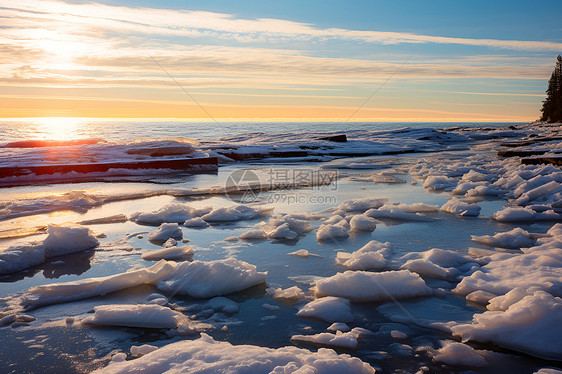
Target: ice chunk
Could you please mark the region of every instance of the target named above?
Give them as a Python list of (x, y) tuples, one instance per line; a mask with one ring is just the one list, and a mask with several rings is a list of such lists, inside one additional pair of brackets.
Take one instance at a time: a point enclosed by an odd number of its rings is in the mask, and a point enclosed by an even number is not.
[(372, 231), (376, 229), (376, 221), (372, 218), (362, 214), (360, 215), (356, 215), (351, 218), (349, 223), (350, 225), (351, 230), (360, 231)]
[(392, 330), (391, 333), (391, 337), (394, 339), (405, 339), (409, 336), (403, 332), (398, 330)]
[(14, 273), (40, 264), (46, 261), (44, 246), (40, 243), (32, 244), (16, 246), (12, 246), (4, 250), (0, 251), (0, 275)]
[(381, 269), (385, 267), (386, 263), (385, 255), (388, 255), (392, 249), (390, 243), (382, 243), (372, 240), (363, 247), (356, 251), (350, 254), (345, 252), (337, 252), (336, 263), (345, 267), (351, 270), (358, 270)]
[(435, 218), (416, 213), (411, 213), (402, 211), (398, 206), (390, 205), (386, 205), (376, 209), (371, 209), (365, 212), (365, 216), (373, 218), (386, 218), (399, 220), (410, 221), (433, 221)]
[(428, 190), (432, 191), (445, 190), (452, 190), (457, 184), (457, 179), (445, 176), (430, 176), (425, 179), (423, 187)]
[(269, 213), (273, 209), (255, 208), (243, 205), (236, 205), (238, 206), (220, 208), (212, 211), (206, 214), (201, 217), (204, 221), (209, 222), (229, 222), (243, 220), (247, 220), (257, 218)]
[(456, 272), (452, 272), (447, 269), (440, 266), (428, 260), (424, 259), (412, 259), (414, 260), (409, 260), (401, 266), (401, 269), (406, 269), (412, 272), (414, 272), (426, 277), (442, 279), (447, 279), (454, 275), (459, 274)]
[(509, 248), (513, 248), (513, 249), (525, 247), (530, 247), (534, 245), (537, 239), (532, 238), (532, 234), (519, 227), (517, 227), (508, 232), (498, 233), (492, 236), (488, 235), (482, 236), (472, 236), (472, 240), (478, 243), (494, 247)]
[(189, 219), (188, 219), (182, 224), (186, 227), (201, 228), (208, 227), (209, 225), (208, 223), (204, 221), (201, 217), (197, 217)]
[(533, 373), (534, 374), (562, 374), (562, 370), (560, 370), (552, 368), (541, 368), (541, 369)]
[(478, 204), (465, 202), (454, 198), (446, 202), (441, 208), (441, 210), (452, 214), (461, 215), (459, 216), (475, 217), (479, 215), (481, 208)]
[(463, 278), (453, 291), (458, 294), (465, 295), (478, 290), (486, 291), (498, 295), (502, 295), (517, 287), (526, 288), (536, 286), (557, 295), (562, 295), (562, 254), (556, 240), (550, 249), (546, 243), (541, 247), (533, 247), (529, 249), (529, 253), (519, 254), (512, 254), (500, 253), (490, 256), (491, 261), (469, 276)]
[(353, 320), (353, 315), (351, 311), (350, 300), (339, 297), (327, 296), (329, 297), (323, 297), (310, 302), (304, 306), (298, 311), (297, 316), (302, 317), (314, 318), (322, 320), (326, 322), (349, 322)]
[(205, 262), (197, 261), (180, 263), (175, 272), (165, 280), (160, 281), (157, 286), (160, 290), (175, 294), (181, 294), (199, 298), (207, 298), (224, 295), (240, 291), (259, 284), (264, 283), (267, 272), (258, 272), (255, 266), (233, 258)]
[(301, 250), (296, 250), (298, 251), (288, 253), (288, 255), (305, 258), (310, 257), (322, 257), (318, 255), (310, 253), (310, 252), (305, 249), (299, 249)]
[(486, 305), (491, 299), (496, 298), (497, 295), (494, 294), (486, 291), (480, 290), (471, 293), (466, 296), (466, 300), (482, 305)]
[(351, 330), (351, 329), (346, 323), (340, 322), (336, 322), (329, 326), (326, 330), (334, 332), (339, 331), (346, 332)]
[(52, 224), (48, 226), (47, 231), (48, 237), (44, 240), (43, 244), (45, 248), (45, 257), (49, 258), (62, 255), (78, 252), (94, 248), (100, 244), (91, 231), (86, 227), (74, 227), (60, 226)]
[(165, 241), (171, 238), (176, 239), (180, 239), (183, 237), (183, 233), (181, 229), (177, 223), (162, 223), (157, 230), (153, 232), (148, 236), (148, 240), (153, 241)]
[(347, 238), (349, 236), (348, 229), (349, 231), (349, 226), (348, 222), (344, 219), (340, 219), (337, 223), (331, 224), (333, 223), (325, 223), (320, 226), (317, 231), (317, 241), (325, 241), (341, 239)]
[(358, 338), (362, 335), (371, 333), (370, 331), (360, 328), (355, 328), (348, 332), (337, 331), (336, 334), (326, 333), (321, 333), (314, 335), (293, 335), (291, 338), (292, 341), (299, 341), (328, 346), (338, 347), (350, 349), (356, 349), (358, 345)]
[(477, 350), (465, 344), (451, 341), (444, 341), (442, 347), (433, 353), (433, 359), (448, 365), (453, 365), (477, 367), (487, 366), (487, 363), (482, 354)]
[(249, 345), (240, 345), (234, 346), (227, 342), (217, 342), (203, 332), (198, 340), (186, 340), (170, 344), (134, 360), (119, 362), (112, 362), (106, 367), (95, 372), (97, 374), (112, 374), (140, 372), (148, 373), (169, 374), (181, 372), (196, 374), (211, 373), (226, 373), (235, 368), (237, 372), (254, 372), (278, 374), (299, 372), (324, 372), (328, 370), (335, 372), (362, 374), (372, 374), (376, 371), (368, 364), (359, 359), (345, 354), (339, 355), (331, 349), (319, 349), (317, 353), (295, 347), (286, 347), (275, 349)]
[(262, 229), (255, 229), (257, 230), (252, 230), (242, 234), (239, 236), (241, 239), (248, 240), (255, 240), (266, 239), (267, 237), (267, 233)]
[(305, 293), (297, 286), (294, 286), (286, 289), (276, 288), (268, 288), (266, 291), (269, 295), (275, 299), (291, 303), (296, 303), (301, 299), (305, 297)]
[(475, 182), (490, 181), (496, 179), (495, 175), (481, 173), (474, 170), (470, 170), (470, 171), (466, 173), (462, 176), (462, 180), (464, 181)]
[(548, 210), (544, 212), (538, 213), (531, 209), (527, 207), (507, 207), (502, 210), (497, 212), (493, 214), (492, 218), (498, 221), (503, 222), (522, 222), (538, 220), (562, 220), (562, 215), (556, 213), (552, 210)]
[(347, 271), (343, 273), (338, 273), (334, 276), (321, 279), (317, 281), (314, 290), (316, 297), (333, 296), (345, 297), (353, 301), (363, 302), (374, 301), (380, 301), (418, 296), (423, 296), (432, 294), (432, 290), (428, 287), (420, 276), (407, 270), (389, 271), (377, 273), (362, 271)]
[(153, 225), (159, 225), (163, 223), (183, 223), (190, 218), (199, 217), (208, 213), (213, 209), (210, 207), (206, 207), (197, 209), (185, 204), (175, 203), (166, 206), (156, 211), (144, 213), (140, 212), (133, 213), (130, 217), (130, 220), (135, 222)]
[(118, 326), (163, 329), (176, 328), (179, 323), (187, 320), (186, 316), (169, 308), (154, 304), (147, 304), (127, 305), (118, 304), (114, 305), (104, 305), (94, 307), (94, 315), (86, 318), (81, 322), (89, 324)]
[(24, 245), (12, 246), (6, 249), (0, 251), (0, 274), (8, 274), (23, 270), (40, 264), (44, 262), (49, 258), (65, 255), (94, 248), (100, 244), (91, 231), (87, 227), (49, 225), (47, 229), (48, 236), (41, 242), (35, 242)]
[(132, 356), (134, 356), (139, 357), (154, 351), (158, 349), (158, 347), (152, 345), (144, 344), (140, 346), (132, 346), (130, 350)]
[(173, 273), (177, 266), (175, 262), (167, 262), (162, 260), (151, 267), (140, 269), (105, 277), (83, 279), (71, 282), (43, 285), (30, 288), (22, 297), (22, 306), (29, 309), (46, 305), (84, 299), (95, 296), (102, 296), (109, 293), (141, 284), (150, 283), (154, 283), (160, 280), (168, 277)]
[(175, 247), (165, 248), (148, 252), (142, 254), (142, 259), (148, 261), (158, 261), (163, 259), (173, 261), (179, 261), (191, 259), (193, 255), (193, 250), (192, 246), (181, 246), (179, 247)]
[(413, 252), (406, 255), (401, 258), (404, 259), (416, 259), (418, 258), (427, 260), (434, 264), (438, 265), (444, 268), (456, 267), (472, 262), (473, 260), (460, 254), (460, 253), (454, 251), (441, 249), (437, 248), (432, 249), (427, 251), (421, 252)]
[(348, 200), (344, 201), (343, 203), (338, 206), (338, 209), (346, 212), (359, 211), (366, 211), (372, 208), (376, 209), (384, 205), (388, 200), (388, 198), (358, 198), (360, 199)]
[(387, 206), (391, 206), (396, 208), (404, 212), (409, 213), (419, 213), (436, 212), (440, 209), (438, 205), (432, 205), (421, 203), (413, 203), (409, 204), (401, 203), (396, 204), (384, 204)]
[(562, 313), (562, 299), (543, 291), (536, 291), (533, 295), (529, 295), (511, 305), (504, 311), (488, 311), (474, 316), (472, 323), (452, 325), (451, 330), (454, 335), (459, 336), (465, 341), (473, 341), (490, 342), (511, 349), (540, 357), (559, 360), (562, 355)]

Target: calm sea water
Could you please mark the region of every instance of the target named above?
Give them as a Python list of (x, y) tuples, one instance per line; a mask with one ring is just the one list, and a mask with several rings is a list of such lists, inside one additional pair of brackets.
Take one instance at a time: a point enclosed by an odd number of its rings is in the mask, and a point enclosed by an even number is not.
[(125, 141), (139, 138), (186, 137), (200, 140), (213, 139), (241, 134), (258, 132), (267, 133), (290, 133), (312, 131), (380, 130), (394, 129), (407, 127), (416, 128), (444, 128), (460, 126), (473, 127), (494, 127), (510, 125), (515, 123), (477, 123), (455, 122), (352, 122), (348, 123), (336, 122), (294, 122), (218, 121), (218, 124), (212, 121), (146, 119), (140, 120), (98, 119), (76, 118), (37, 118), (35, 119), (17, 119), (0, 121), (0, 143), (30, 139), (74, 139), (95, 137), (111, 141)]

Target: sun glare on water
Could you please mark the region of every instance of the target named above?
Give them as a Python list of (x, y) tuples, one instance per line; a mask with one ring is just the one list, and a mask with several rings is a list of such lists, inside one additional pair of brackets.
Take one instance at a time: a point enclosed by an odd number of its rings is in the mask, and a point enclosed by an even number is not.
[(72, 117), (44, 117), (35, 119), (34, 121), (37, 125), (37, 132), (40, 137), (44, 139), (55, 140), (68, 140), (78, 138), (77, 130), (80, 119)]

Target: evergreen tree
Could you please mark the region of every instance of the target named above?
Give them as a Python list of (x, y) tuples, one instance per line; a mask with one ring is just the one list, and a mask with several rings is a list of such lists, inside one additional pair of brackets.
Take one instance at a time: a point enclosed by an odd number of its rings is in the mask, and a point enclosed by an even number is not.
[(556, 66), (549, 81), (548, 88), (546, 91), (547, 95), (546, 100), (543, 101), (543, 106), (541, 110), (542, 114), (541, 117), (541, 121), (552, 122), (562, 122), (562, 57), (558, 54)]

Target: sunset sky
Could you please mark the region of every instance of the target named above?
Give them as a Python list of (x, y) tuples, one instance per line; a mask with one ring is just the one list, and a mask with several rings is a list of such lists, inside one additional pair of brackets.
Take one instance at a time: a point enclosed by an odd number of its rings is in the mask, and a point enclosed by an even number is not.
[(420, 121), (526, 121), (538, 118), (541, 102), (557, 54), (562, 53), (562, 1), (421, 1), (417, 0), (377, 1), (294, 0), (206, 1), (76, 1), (2, 0), (0, 7), (0, 118), (43, 117), (206, 118), (209, 114), (215, 118), (306, 119)]

